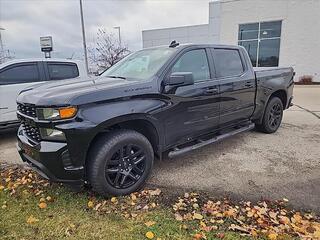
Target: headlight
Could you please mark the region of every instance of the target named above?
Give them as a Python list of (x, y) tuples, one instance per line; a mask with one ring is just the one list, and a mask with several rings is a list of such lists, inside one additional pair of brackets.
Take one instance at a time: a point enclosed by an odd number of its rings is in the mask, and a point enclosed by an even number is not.
[(75, 107), (66, 107), (62, 108), (38, 108), (37, 111), (37, 115), (40, 120), (56, 120), (67, 119), (71, 118), (75, 116), (77, 112), (77, 108)]
[(47, 128), (40, 128), (40, 130), (41, 138), (45, 140), (53, 140), (64, 141), (66, 140), (65, 136), (63, 132), (55, 129)]

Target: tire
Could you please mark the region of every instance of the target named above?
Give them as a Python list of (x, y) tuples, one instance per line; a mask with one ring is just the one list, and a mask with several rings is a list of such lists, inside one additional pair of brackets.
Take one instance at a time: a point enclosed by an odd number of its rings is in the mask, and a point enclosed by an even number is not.
[(120, 130), (116, 130), (100, 138), (95, 144), (89, 155), (88, 164), (88, 179), (94, 191), (103, 196), (110, 196), (127, 195), (140, 189), (144, 185), (152, 170), (154, 158), (154, 154), (152, 146), (145, 136), (135, 131), (131, 130), (122, 129)]
[(261, 132), (268, 133), (268, 134), (276, 132), (278, 129), (280, 127), (283, 115), (283, 105), (281, 100), (277, 97), (272, 97), (268, 102), (264, 113), (262, 123), (260, 124), (256, 124), (256, 129)]

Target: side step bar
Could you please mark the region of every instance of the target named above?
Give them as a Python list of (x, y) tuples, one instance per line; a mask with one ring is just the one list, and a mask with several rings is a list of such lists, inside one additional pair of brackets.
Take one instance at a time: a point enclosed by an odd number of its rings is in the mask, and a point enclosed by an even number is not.
[(212, 143), (218, 142), (222, 140), (232, 136), (243, 132), (248, 131), (254, 128), (256, 124), (252, 123), (248, 125), (234, 130), (221, 135), (216, 136), (210, 139), (203, 141), (205, 140), (199, 140), (197, 144), (190, 146), (189, 146), (182, 148), (178, 148), (178, 147), (168, 153), (168, 157), (171, 158), (175, 157), (177, 156), (188, 152), (202, 147)]
[(0, 123), (0, 131), (5, 130), (18, 129), (18, 128), (20, 124), (20, 122), (18, 121), (11, 121), (13, 122), (8, 122)]

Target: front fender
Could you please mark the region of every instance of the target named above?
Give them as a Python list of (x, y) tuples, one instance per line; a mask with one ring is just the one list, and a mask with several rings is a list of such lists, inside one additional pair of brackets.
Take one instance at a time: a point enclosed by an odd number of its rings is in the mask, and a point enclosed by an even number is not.
[(123, 121), (138, 119), (142, 119), (147, 120), (153, 124), (158, 131), (162, 131), (160, 121), (156, 117), (157, 114), (165, 104), (165, 102), (161, 100), (155, 99), (133, 99), (125, 101), (104, 103), (91, 105), (81, 109), (79, 113), (79, 117), (83, 119), (88, 120), (92, 123), (97, 126), (98, 131), (102, 129)]
[[(93, 139), (100, 133), (104, 131), (111, 126), (119, 123), (131, 120), (145, 120), (152, 124), (158, 133), (163, 133), (164, 131), (164, 127), (160, 120), (157, 118), (157, 114), (165, 104), (162, 100), (154, 99), (127, 99), (129, 100), (118, 102), (113, 102), (97, 103), (84, 106), (80, 108), (76, 120), (71, 122), (57, 125), (56, 128), (63, 130), (66, 135), (69, 151), (75, 166), (82, 166), (85, 162), (88, 150)], [(164, 140), (161, 134), (159, 134), (159, 144), (162, 144)]]

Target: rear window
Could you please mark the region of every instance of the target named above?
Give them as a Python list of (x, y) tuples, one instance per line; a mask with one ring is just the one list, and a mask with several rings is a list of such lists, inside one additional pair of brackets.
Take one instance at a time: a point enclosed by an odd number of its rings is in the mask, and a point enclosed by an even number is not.
[(30, 63), (26, 64), (17, 64), (9, 66), (0, 71), (0, 85), (16, 84), (23, 83), (35, 82), (40, 81), (39, 71), (38, 68), (37, 63)]
[(79, 73), (77, 65), (72, 63), (50, 63), (49, 61), (48, 65), (49, 77), (50, 80), (58, 80), (74, 78), (79, 76)]
[(220, 77), (229, 77), (241, 75), (244, 71), (243, 65), (242, 62), (239, 51), (235, 49), (214, 49), (210, 50), (212, 51), (214, 59), (214, 63), (216, 68), (217, 76)]

